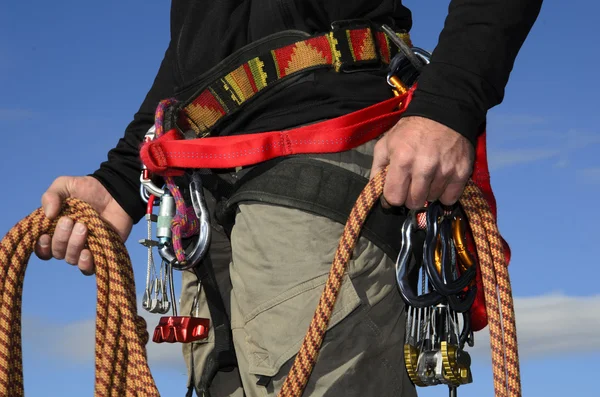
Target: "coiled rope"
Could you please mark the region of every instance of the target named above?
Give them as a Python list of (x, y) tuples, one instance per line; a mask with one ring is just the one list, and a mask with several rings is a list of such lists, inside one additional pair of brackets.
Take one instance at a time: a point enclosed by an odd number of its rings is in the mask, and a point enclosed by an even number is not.
[[(483, 279), (486, 305), (489, 320), (495, 393), (496, 397), (521, 397), (521, 391), (513, 300), (507, 268), (502, 250), (501, 238), (497, 226), (490, 209), (481, 192), (473, 182), (469, 181), (460, 200), (469, 221), (476, 244)], [(327, 282), (301, 347), (286, 379), (277, 397), (301, 397), (317, 359), (341, 285), (343, 276), (360, 234), (360, 230), (370, 210), (382, 194), (387, 168), (371, 179), (359, 197), (350, 214), (337, 249)]]
[[(118, 235), (104, 223), (90, 206), (76, 199), (67, 199), (61, 214), (87, 225), (89, 230), (88, 244), (96, 265), (97, 297), (95, 380), (95, 396), (160, 396), (148, 367), (145, 346), (148, 340), (145, 321), (137, 315), (136, 297), (132, 266), (127, 252)], [(489, 320), (495, 392), (496, 397), (521, 397), (521, 391), (514, 311), (510, 282), (497, 226), (486, 201), (477, 187), (470, 181), (460, 200), (468, 218), (476, 244), (484, 285), (486, 305)], [(21, 303), (23, 282), (27, 263), (36, 242), (42, 234), (53, 234), (57, 221), (48, 221), (42, 210), (38, 209), (18, 223), (0, 243), (0, 346), (0, 397), (20, 397), (24, 396), (21, 339)], [(383, 170), (369, 182), (359, 197), (349, 216), (332, 265), (326, 285), (300, 350), (279, 394), (280, 397), (301, 397), (316, 361), (341, 285), (343, 276), (367, 215), (382, 193), (387, 170)]]
[[(95, 349), (95, 397), (119, 396), (144, 397), (160, 396), (148, 366), (145, 346), (149, 339), (145, 320), (137, 315), (136, 294), (132, 267), (128, 253), (116, 232), (110, 228), (88, 204), (75, 199), (67, 199), (60, 214), (88, 226), (88, 243), (96, 268), (97, 292), (96, 342)], [(44, 234), (53, 234), (57, 223), (47, 219), (42, 210), (38, 209), (15, 225), (0, 243), (0, 397), (24, 397), (21, 337), (21, 308), (23, 284), (27, 263), (40, 236)]]

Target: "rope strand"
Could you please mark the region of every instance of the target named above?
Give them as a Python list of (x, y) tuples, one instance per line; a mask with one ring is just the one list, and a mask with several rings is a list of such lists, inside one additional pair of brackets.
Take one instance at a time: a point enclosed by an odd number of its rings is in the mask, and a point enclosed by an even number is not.
[[(97, 305), (95, 361), (95, 396), (160, 397), (148, 365), (145, 346), (149, 339), (145, 320), (137, 314), (135, 287), (132, 266), (126, 249), (116, 232), (110, 228), (88, 204), (75, 199), (67, 199), (60, 214), (88, 226), (88, 246), (93, 255), (96, 268), (97, 294)], [(21, 339), (21, 309), (22, 289), (26, 267), (37, 240), (44, 234), (53, 234), (57, 222), (46, 219), (42, 209), (38, 209), (15, 225), (0, 243), (0, 397), (24, 397)]]

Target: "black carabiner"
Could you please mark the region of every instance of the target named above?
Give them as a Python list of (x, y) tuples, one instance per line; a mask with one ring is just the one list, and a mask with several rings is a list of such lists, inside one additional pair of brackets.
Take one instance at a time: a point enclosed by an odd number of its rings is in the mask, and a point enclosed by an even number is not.
[(451, 236), (451, 230), (443, 231), (444, 236), (439, 235), (442, 242), (442, 261), (441, 272), (438, 272), (434, 258), (438, 233), (438, 219), (444, 216), (443, 208), (439, 202), (435, 201), (428, 206), (426, 219), (427, 227), (426, 236), (424, 246), (424, 266), (434, 289), (444, 296), (451, 296), (460, 293), (471, 281), (476, 274), (476, 270), (473, 266), (455, 279), (453, 276), (453, 270), (448, 268), (445, 264), (447, 258), (444, 252), (448, 250), (448, 236)]
[(462, 313), (463, 317), (463, 328), (460, 335), (459, 340), (459, 347), (462, 349), (466, 343), (467, 344), (472, 347), (474, 346), (474, 337), (473, 332), (471, 326), (471, 315), (469, 311), (465, 311), (467, 312)]
[(411, 211), (402, 226), (402, 240), (401, 249), (396, 262), (396, 274), (397, 282), (401, 295), (406, 303), (411, 306), (417, 308), (423, 308), (437, 305), (443, 301), (444, 297), (435, 291), (431, 291), (419, 296), (415, 286), (411, 285), (408, 274), (408, 269), (412, 252), (412, 233), (417, 226), (416, 215), (414, 211)]
[[(444, 217), (440, 225), (440, 243), (442, 248), (441, 263), (441, 270), (443, 277), (444, 283), (452, 282), (458, 278), (457, 258), (456, 248), (452, 236), (452, 225), (453, 219), (449, 217)], [(468, 311), (474, 302), (476, 295), (476, 285), (472, 285), (462, 297), (458, 296), (464, 294), (455, 294), (447, 296), (449, 306), (454, 310), (462, 313)], [(450, 258), (447, 258), (449, 250)]]

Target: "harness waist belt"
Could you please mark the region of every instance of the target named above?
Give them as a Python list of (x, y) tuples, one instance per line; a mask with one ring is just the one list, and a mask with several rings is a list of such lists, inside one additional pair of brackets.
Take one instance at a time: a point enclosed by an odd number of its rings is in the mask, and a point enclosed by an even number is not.
[[(184, 92), (192, 92), (185, 101), (178, 104), (176, 110), (179, 126), (183, 131), (191, 131), (196, 136), (206, 136), (218, 129), (219, 124), (240, 110), (255, 98), (269, 89), (290, 80), (291, 77), (319, 69), (328, 69), (340, 73), (371, 70), (381, 70), (399, 50), (390, 41), (389, 37), (375, 24), (367, 20), (334, 21), (331, 31), (311, 36), (306, 33), (298, 31), (288, 31), (269, 37), (240, 49), (203, 75), (194, 86), (186, 88)], [(398, 38), (411, 46), (409, 34), (405, 32), (397, 32)]]
[(172, 130), (157, 139), (143, 145), (140, 152), (141, 159), (150, 172), (164, 176), (172, 176), (183, 175), (184, 169), (195, 168), (231, 168), (252, 165), (278, 157), (297, 154), (330, 153), (353, 149), (379, 136), (388, 130), (397, 122), (405, 108), (412, 90), (408, 93), (385, 101), (346, 115), (326, 121), (289, 130), (221, 137), (212, 137), (184, 140), (177, 130)]

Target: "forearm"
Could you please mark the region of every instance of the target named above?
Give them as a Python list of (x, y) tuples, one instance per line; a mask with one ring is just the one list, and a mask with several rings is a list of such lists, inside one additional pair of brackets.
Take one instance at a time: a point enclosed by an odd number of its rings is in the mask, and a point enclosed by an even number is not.
[(118, 142), (115, 148), (109, 151), (107, 160), (92, 175), (104, 185), (112, 196), (136, 223), (144, 216), (145, 206), (139, 195), (140, 175), (142, 165), (139, 156), (139, 150), (146, 132), (153, 125), (155, 110), (160, 100), (173, 96), (176, 84), (176, 78), (170, 49), (168, 49), (152, 86), (134, 118), (125, 131), (124, 135)]
[(474, 144), (484, 122), (488, 110), (502, 102), (506, 85), (517, 55), (540, 11), (542, 0), (452, 0), (449, 7), (449, 12), (437, 46), (432, 55), (431, 63), (424, 68), (418, 82), (418, 86), (413, 99), (404, 116), (416, 115), (426, 117), (442, 123), (463, 135)]

